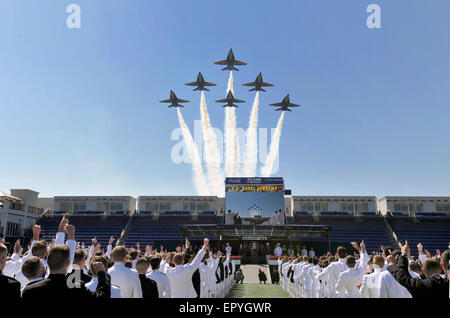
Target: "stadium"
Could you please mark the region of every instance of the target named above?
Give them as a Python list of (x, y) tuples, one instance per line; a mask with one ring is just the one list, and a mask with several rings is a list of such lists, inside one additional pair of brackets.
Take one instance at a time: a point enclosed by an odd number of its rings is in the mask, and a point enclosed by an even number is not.
[(0, 234), (9, 244), (20, 238), (25, 243), (30, 242), (32, 235), (31, 228), (34, 221), (42, 226), (43, 238), (49, 241), (55, 236), (62, 213), (66, 215), (77, 228), (76, 240), (87, 245), (91, 243), (93, 236), (105, 247), (111, 235), (117, 238), (119, 243), (131, 248), (139, 242), (141, 246), (152, 245), (158, 248), (161, 244), (168, 248), (179, 246), (187, 236), (194, 244), (200, 244), (202, 238), (208, 236), (214, 246), (222, 250), (227, 242), (232, 246), (234, 256), (245, 256), (244, 250), (240, 250), (240, 244), (247, 242), (270, 243), (280, 243), (288, 248), (300, 246), (313, 247), (318, 254), (334, 249), (339, 245), (350, 246), (348, 242), (366, 240), (368, 252), (378, 251), (381, 246), (397, 246), (399, 241), (409, 240), (414, 253), (419, 240), (429, 251), (445, 250), (450, 240), (450, 197), (416, 197), (388, 196), (377, 199), (373, 196), (301, 196), (280, 194), (285, 220), (282, 224), (231, 224), (226, 221), (227, 210), (226, 199), (214, 196), (152, 196), (144, 195), (137, 198), (130, 196), (56, 196), (52, 198), (40, 198), (35, 190), (12, 189), (10, 194), (1, 193)]

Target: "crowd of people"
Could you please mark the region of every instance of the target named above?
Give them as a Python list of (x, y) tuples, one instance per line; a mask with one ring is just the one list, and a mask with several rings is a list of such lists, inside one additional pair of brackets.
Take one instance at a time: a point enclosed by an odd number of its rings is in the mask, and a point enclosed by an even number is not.
[(105, 251), (94, 237), (91, 246), (87, 247), (75, 241), (75, 226), (64, 216), (61, 221), (55, 237), (50, 244), (40, 239), (40, 225), (33, 225), (33, 240), (25, 254), (19, 240), (16, 241), (11, 256), (4, 244), (0, 242), (0, 294), (3, 300), (16, 300), (20, 298), (27, 300), (65, 299), (72, 297), (84, 299), (93, 298), (223, 298), (233, 286), (236, 266), (229, 253), (223, 254), (219, 251), (213, 253), (209, 245), (209, 241), (206, 237), (201, 248), (194, 250), (188, 239), (174, 251), (167, 251), (162, 245), (158, 250), (148, 245), (142, 252), (138, 243), (136, 248), (127, 248), (122, 245), (113, 246), (115, 239), (111, 237)]
[[(201, 247), (193, 248), (188, 239), (173, 251), (169, 251), (162, 246), (158, 250), (148, 245), (143, 251), (138, 243), (135, 248), (128, 248), (114, 243), (116, 238), (111, 237), (105, 250), (93, 237), (90, 247), (75, 241), (75, 226), (64, 216), (60, 223), (55, 238), (49, 243), (40, 239), (40, 225), (33, 225), (33, 239), (27, 251), (24, 251), (19, 240), (15, 242), (12, 253), (8, 253), (6, 246), (0, 241), (0, 299), (48, 300), (49, 295), (54, 299), (64, 299), (71, 297), (86, 299), (91, 298), (222, 298), (226, 296), (235, 282), (242, 283), (245, 277), (231, 256), (232, 248), (226, 243), (223, 255), (220, 250), (213, 252), (209, 245), (209, 240), (205, 238)], [(449, 298), (449, 268), (450, 248), (442, 253), (437, 249), (434, 256), (419, 243), (417, 257), (412, 255), (408, 243), (400, 244), (398, 248), (381, 247), (380, 252), (367, 253), (364, 241), (359, 244), (351, 242), (355, 251), (350, 252), (343, 246), (338, 247), (336, 253), (317, 256), (313, 250), (298, 246), (296, 256), (277, 244), (273, 251), (278, 258), (278, 267), (271, 274), (272, 283), (279, 284), (291, 297), (302, 298)], [(268, 279), (261, 269), (258, 274), (259, 282), (265, 284)], [(267, 254), (271, 246), (267, 242), (264, 250)]]
[(303, 255), (296, 257), (278, 257), (278, 271), (282, 288), (293, 297), (304, 298), (449, 298), (449, 283), (450, 271), (449, 267), (450, 249), (442, 253), (438, 249), (433, 256), (429, 251), (424, 249), (422, 244), (418, 243), (418, 257), (413, 256), (407, 241), (403, 244), (399, 243), (399, 248), (381, 247), (380, 252), (372, 252), (369, 256), (364, 241), (358, 245), (355, 241), (351, 243), (356, 252), (350, 254), (344, 246), (338, 247), (335, 255), (328, 253), (320, 257), (307, 255)]

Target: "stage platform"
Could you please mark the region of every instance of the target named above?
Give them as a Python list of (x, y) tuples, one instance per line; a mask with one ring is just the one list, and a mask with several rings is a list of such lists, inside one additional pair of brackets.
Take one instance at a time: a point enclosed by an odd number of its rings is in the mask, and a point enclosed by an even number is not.
[(330, 237), (331, 227), (324, 225), (237, 225), (203, 224), (182, 224), (180, 227), (184, 237), (199, 239), (203, 237), (207, 237), (214, 240), (225, 240), (229, 241), (236, 240), (250, 240), (259, 241), (276, 240), (305, 241), (309, 239), (314, 240), (329, 241)]

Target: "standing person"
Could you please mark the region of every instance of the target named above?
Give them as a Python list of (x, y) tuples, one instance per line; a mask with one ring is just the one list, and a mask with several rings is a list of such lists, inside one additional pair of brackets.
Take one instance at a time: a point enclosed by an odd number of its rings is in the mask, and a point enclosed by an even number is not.
[(413, 298), (429, 298), (433, 299), (446, 298), (448, 299), (449, 295), (449, 280), (442, 278), (439, 274), (441, 269), (439, 261), (429, 258), (424, 261), (423, 268), (426, 278), (424, 279), (418, 278), (414, 278), (410, 275), (408, 270), (410, 251), (407, 240), (401, 248), (402, 255), (400, 256), (397, 264), (393, 264), (390, 259), (388, 270), (399, 283), (408, 289)]
[(73, 276), (78, 278), (82, 282), (86, 284), (86, 283), (90, 282), (91, 278), (92, 277), (84, 273), (84, 271), (86, 260), (86, 256), (85, 252), (81, 249), (77, 249), (74, 254), (74, 258), (72, 266), (72, 271), (67, 275), (73, 275)]
[(252, 264), (257, 264), (258, 262), (258, 255), (257, 246), (256, 242), (253, 242), (251, 246), (251, 254)]
[(3, 244), (0, 243), (0, 289), (2, 292), (2, 302), (8, 303), (8, 301), (18, 301), (20, 298), (20, 291), (21, 285), (16, 279), (3, 275), (3, 269), (5, 268), (7, 256), (7, 247)]
[(364, 275), (362, 282), (359, 288), (359, 291), (361, 298), (378, 298), (380, 286), (381, 275), (384, 270), (384, 266), (385, 262), (383, 256), (379, 255), (374, 255), (373, 262), (374, 272), (370, 274)]
[(110, 281), (103, 263), (92, 263), (92, 268), (98, 275), (99, 280), (96, 291), (92, 292), (85, 287), (83, 283), (75, 288), (69, 284), (66, 278), (67, 270), (71, 263), (70, 256), (70, 250), (68, 246), (60, 244), (53, 247), (48, 254), (47, 263), (50, 269), (50, 274), (47, 279), (41, 280), (27, 285), (23, 291), (22, 298), (26, 301), (39, 301), (44, 303), (50, 299), (53, 301), (67, 301), (67, 299), (72, 299), (85, 300), (93, 298), (110, 298)]
[(279, 242), (278, 244), (277, 242), (277, 244), (274, 250), (274, 255), (278, 257), (282, 256), (282, 249)]
[(125, 266), (125, 264), (127, 261), (127, 249), (123, 246), (116, 246), (111, 253), (112, 260), (115, 264), (107, 271), (111, 277), (111, 282), (120, 288), (122, 298), (142, 298), (142, 293), (141, 284), (138, 273), (134, 270)]
[(192, 274), (197, 270), (202, 259), (205, 253), (208, 246), (209, 240), (205, 237), (203, 247), (197, 254), (191, 263), (185, 264), (183, 266), (184, 257), (181, 253), (177, 253), (174, 257), (174, 261), (175, 267), (167, 268), (166, 274), (168, 275), (172, 293), (172, 298), (195, 298), (197, 295), (193, 287), (192, 280)]
[(301, 252), (301, 255), (304, 256), (308, 256), (308, 252), (305, 245), (304, 247), (303, 245), (303, 248)]
[(368, 262), (370, 258), (366, 251), (364, 240), (360, 247), (360, 258), (358, 266), (356, 266), (356, 260), (354, 256), (347, 256), (346, 263), (347, 269), (340, 273), (338, 280), (335, 286), (336, 291), (340, 297), (353, 298), (360, 298), (359, 290), (357, 286), (361, 282), (366, 270)]
[(230, 254), (231, 256), (232, 248), (229, 243), (226, 243), (226, 247), (225, 248), (226, 254)]
[(151, 279), (146, 277), (146, 274), (150, 264), (147, 258), (148, 257), (140, 257), (136, 262), (136, 271), (138, 272), (140, 281), (141, 282), (141, 286), (143, 298), (149, 298), (153, 299), (155, 298), (159, 298), (159, 294), (157, 284), (154, 280)]
[(313, 248), (314, 247), (310, 247), (310, 249), (308, 255), (308, 256), (312, 258), (313, 257), (315, 256), (315, 252)]
[(279, 282), (279, 273), (277, 269), (275, 268), (274, 267), (272, 274), (272, 284), (278, 284)]
[(262, 268), (259, 268), (258, 279), (259, 277), (259, 282), (261, 285), (262, 281), (265, 285), (266, 284), (267, 278), (266, 274), (260, 269)]
[(244, 276), (241, 268), (239, 268), (235, 273), (235, 280), (237, 284), (241, 283), (242, 284), (245, 278)]
[(266, 262), (268, 265), (270, 261), (270, 257), (272, 253), (271, 250), (270, 244), (268, 241), (265, 246), (265, 254), (266, 258)]
[[(45, 275), (45, 271), (43, 266), (39, 258), (35, 256), (31, 256), (33, 257), (30, 257), (23, 263), (22, 268), (22, 272), (24, 276), (29, 280), (28, 284), (32, 284), (37, 281), (43, 280)], [(25, 287), (21, 289), (21, 293), (22, 292)]]
[(169, 279), (167, 275), (160, 271), (161, 258), (156, 256), (154, 256), (150, 259), (150, 263), (152, 270), (149, 274), (146, 275), (146, 277), (151, 279), (155, 281), (157, 284), (159, 298), (171, 298), (171, 291)]
[[(87, 289), (93, 292), (97, 289), (99, 282), (98, 272), (96, 272), (96, 269), (92, 267), (93, 262), (94, 263), (102, 263), (105, 268), (107, 268), (107, 261), (105, 257), (103, 256), (94, 256), (89, 259), (90, 266), (90, 271), (92, 275), (91, 279), (85, 286)], [(121, 298), (120, 288), (111, 284), (110, 286), (110, 290), (111, 298)]]

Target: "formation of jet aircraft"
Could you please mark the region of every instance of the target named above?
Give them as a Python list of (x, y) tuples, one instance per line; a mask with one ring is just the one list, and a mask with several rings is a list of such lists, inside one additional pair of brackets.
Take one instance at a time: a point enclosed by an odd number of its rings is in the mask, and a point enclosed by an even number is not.
[[(226, 59), (221, 61), (214, 62), (214, 64), (221, 65), (227, 65), (221, 70), (234, 70), (239, 71), (234, 65), (248, 65), (246, 63), (235, 59), (232, 49), (230, 49)], [(194, 91), (209, 91), (208, 86), (215, 86), (217, 85), (206, 81), (200, 71), (195, 82), (186, 83), (187, 86), (195, 86)], [(254, 87), (248, 91), (267, 91), (262, 87), (270, 87), (275, 85), (263, 81), (262, 73), (260, 72), (257, 76), (254, 82), (246, 83), (242, 86), (247, 86)], [(275, 111), (291, 111), (290, 107), (297, 107), (302, 106), (290, 102), (289, 94), (287, 94), (282, 101), (283, 102), (271, 104), (268, 106), (279, 106)], [(169, 107), (184, 107), (182, 104), (190, 101), (178, 98), (175, 93), (171, 90), (169, 99), (159, 101), (162, 103), (170, 103)], [(234, 103), (243, 103), (246, 101), (236, 99), (231, 91), (228, 91), (227, 97), (224, 99), (217, 100), (218, 103), (225, 103), (224, 107), (239, 107)]]

